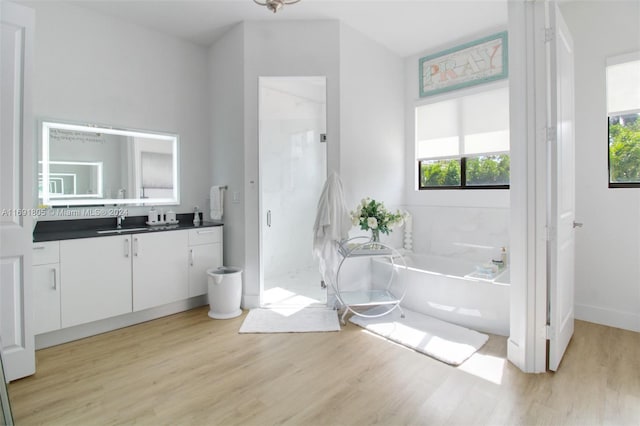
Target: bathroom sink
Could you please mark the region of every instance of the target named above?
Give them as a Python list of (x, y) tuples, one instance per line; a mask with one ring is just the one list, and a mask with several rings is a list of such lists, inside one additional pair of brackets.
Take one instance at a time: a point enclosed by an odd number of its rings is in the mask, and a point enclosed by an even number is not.
[(140, 227), (138, 228), (123, 228), (119, 229), (101, 230), (97, 231), (98, 234), (117, 234), (129, 232), (133, 232), (147, 230), (150, 228), (144, 227)]

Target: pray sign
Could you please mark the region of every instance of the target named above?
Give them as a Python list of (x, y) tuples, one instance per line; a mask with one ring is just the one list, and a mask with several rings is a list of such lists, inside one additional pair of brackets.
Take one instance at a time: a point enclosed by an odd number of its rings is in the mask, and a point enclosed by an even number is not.
[(507, 45), (507, 32), (502, 32), (497, 34), (487, 37), (428, 56), (421, 58), (419, 62), (420, 96), (424, 97), (504, 78), (508, 76)]

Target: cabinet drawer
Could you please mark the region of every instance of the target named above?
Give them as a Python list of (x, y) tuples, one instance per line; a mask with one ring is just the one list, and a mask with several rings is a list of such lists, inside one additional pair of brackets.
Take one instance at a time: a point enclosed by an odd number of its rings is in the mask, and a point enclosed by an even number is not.
[(215, 227), (209, 227), (189, 230), (189, 235), (188, 237), (189, 245), (196, 245), (213, 243), (222, 242), (222, 226), (217, 226)]
[(59, 241), (51, 241), (49, 242), (41, 242), (33, 244), (33, 250), (32, 265), (38, 265), (55, 263), (59, 263)]

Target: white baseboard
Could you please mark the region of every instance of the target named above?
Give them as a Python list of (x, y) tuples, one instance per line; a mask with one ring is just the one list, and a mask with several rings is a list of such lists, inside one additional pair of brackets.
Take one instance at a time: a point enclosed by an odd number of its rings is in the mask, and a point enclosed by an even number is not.
[(580, 320), (632, 331), (640, 332), (640, 314), (636, 313), (621, 311), (605, 308), (581, 304), (575, 304), (575, 318)]
[(158, 307), (136, 312), (126, 314), (115, 317), (53, 331), (35, 336), (35, 349), (41, 349), (80, 339), (125, 327), (159, 318), (188, 310), (208, 304), (207, 295), (202, 295)]
[(242, 303), (242, 308), (245, 309), (259, 308), (260, 306), (260, 296), (258, 295), (249, 295), (243, 294)]

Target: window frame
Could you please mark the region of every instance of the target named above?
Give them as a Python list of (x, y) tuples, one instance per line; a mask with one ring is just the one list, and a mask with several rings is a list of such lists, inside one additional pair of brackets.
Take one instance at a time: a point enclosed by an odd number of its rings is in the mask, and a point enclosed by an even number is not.
[[(607, 113), (607, 118), (606, 116), (607, 124), (607, 141), (606, 145), (607, 153), (607, 168), (608, 188), (616, 189), (625, 188), (640, 188), (640, 181), (636, 182), (611, 182), (611, 152), (609, 144), (610, 138), (610, 120), (611, 116)], [(636, 113), (640, 114), (640, 110)]]
[(608, 69), (609, 67), (629, 62), (640, 61), (640, 51), (633, 52), (616, 56), (607, 58), (605, 69), (605, 93), (607, 129), (607, 138), (606, 142), (607, 158), (607, 174), (608, 188), (616, 189), (623, 188), (640, 188), (640, 182), (611, 182), (611, 153), (609, 144), (611, 135), (610, 132), (610, 121), (611, 117), (624, 115), (627, 114), (640, 114), (640, 109), (625, 111), (614, 111), (612, 114), (609, 110), (608, 98), (609, 86), (607, 76)]
[[(418, 191), (427, 190), (479, 190), (510, 189), (510, 184), (479, 185), (467, 185), (466, 178), (466, 161), (471, 156), (461, 156), (459, 157), (453, 157), (444, 160), (460, 160), (460, 167), (461, 181), (460, 185), (440, 186), (431, 186), (429, 185), (423, 186), (421, 180), (421, 162), (435, 160), (437, 159), (417, 159), (417, 177)], [(505, 152), (486, 154), (487, 155), (510, 155), (509, 153)], [(509, 178), (511, 174), (509, 173)]]
[[(417, 191), (440, 190), (510, 190), (510, 184), (488, 185), (466, 185), (466, 163), (467, 159), (479, 156), (505, 155), (511, 156), (509, 151), (482, 153), (471, 155), (463, 155), (450, 157), (416, 158), (418, 153), (414, 153), (414, 164), (417, 164), (417, 181), (414, 187)], [(420, 163), (423, 161), (433, 161), (436, 160), (460, 160), (460, 165), (461, 173), (460, 180), (461, 184), (453, 186), (423, 186), (421, 182), (421, 167)], [(510, 89), (508, 79), (504, 79), (499, 81), (485, 84), (437, 95), (430, 98), (423, 98), (413, 104), (414, 118), (416, 109), (424, 105), (433, 104), (461, 97), (498, 89), (505, 88)], [(416, 149), (416, 128), (417, 124), (414, 120), (413, 148)], [(509, 173), (509, 183), (511, 176), (511, 167)]]

